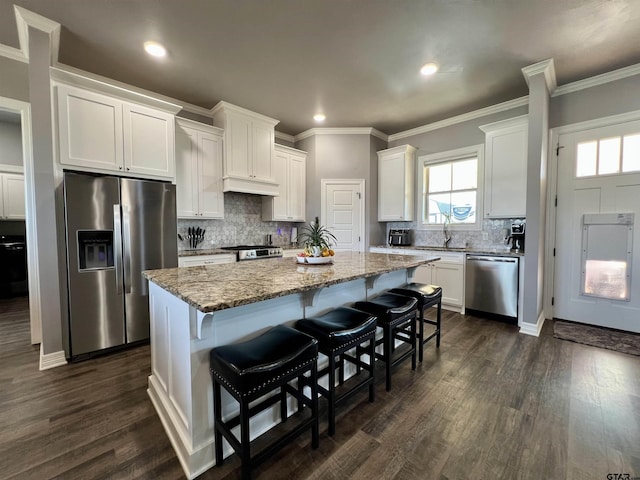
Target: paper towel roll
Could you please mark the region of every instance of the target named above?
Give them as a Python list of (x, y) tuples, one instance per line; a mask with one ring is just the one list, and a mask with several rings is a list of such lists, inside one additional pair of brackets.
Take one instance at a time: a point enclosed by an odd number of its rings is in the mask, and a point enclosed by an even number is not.
[(291, 233), (290, 237), (291, 239), (291, 243), (296, 244), (297, 244), (298, 238), (297, 239), (298, 235), (297, 227), (292, 227), (291, 229)]

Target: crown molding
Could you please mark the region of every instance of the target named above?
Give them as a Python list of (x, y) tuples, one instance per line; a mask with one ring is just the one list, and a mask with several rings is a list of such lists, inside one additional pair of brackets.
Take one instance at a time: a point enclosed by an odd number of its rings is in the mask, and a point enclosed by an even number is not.
[(58, 61), (60, 38), (60, 24), (40, 15), (18, 6), (14, 5), (19, 41), (20, 49), (28, 61), (29, 57), (29, 47), (28, 28), (30, 27), (42, 31), (50, 36), (51, 44), (51, 54), (50, 65), (56, 65)]
[(566, 84), (556, 88), (552, 95), (554, 97), (579, 91), (585, 89), (604, 84), (640, 74), (640, 64), (636, 64), (625, 67), (598, 75)]
[(0, 44), (0, 56), (25, 63), (28, 63), (28, 60), (23, 51), (20, 49), (2, 44)]
[(275, 144), (274, 147), (275, 150), (278, 150), (290, 153), (307, 155), (309, 153), (308, 152), (298, 149), (284, 145), (279, 144)]
[(274, 134), (276, 138), (287, 141), (293, 143), (295, 143), (295, 137), (293, 136), (276, 130)]
[(245, 115), (259, 118), (266, 122), (273, 124), (274, 126), (280, 122), (277, 120), (259, 113), (238, 106), (224, 101), (221, 101), (211, 109), (208, 114), (213, 117), (222, 111), (231, 111)]
[(151, 106), (175, 114), (181, 110), (181, 105), (162, 99), (157, 94), (143, 90), (134, 88), (128, 85), (117, 82), (107, 78), (91, 74), (78, 69), (60, 64), (55, 67), (50, 67), (49, 71), (51, 79), (58, 82), (83, 88), (90, 89), (99, 93), (107, 93), (131, 101)]
[(313, 128), (305, 131), (299, 134), (294, 137), (296, 142), (314, 135), (368, 135), (373, 136), (385, 141), (389, 141), (389, 136), (386, 134), (372, 127), (350, 127), (342, 128), (336, 127), (338, 128)]
[(509, 110), (528, 105), (528, 96), (524, 96), (516, 99), (511, 100), (487, 107), (439, 121), (394, 134), (388, 136), (389, 142), (436, 130), (453, 125)]
[(549, 58), (532, 65), (525, 67), (521, 69), (526, 81), (527, 85), (529, 85), (529, 79), (533, 76), (543, 73), (549, 93), (554, 92), (557, 87), (555, 68), (553, 58)]
[(190, 119), (176, 116), (175, 120), (178, 125), (183, 126), (194, 129), (204, 132), (217, 134), (221, 136), (224, 134), (224, 130), (215, 126), (207, 124)]
[(479, 129), (486, 133), (489, 133), (497, 130), (501, 130), (514, 127), (519, 127), (524, 124), (528, 123), (528, 114), (519, 116), (479, 126)]

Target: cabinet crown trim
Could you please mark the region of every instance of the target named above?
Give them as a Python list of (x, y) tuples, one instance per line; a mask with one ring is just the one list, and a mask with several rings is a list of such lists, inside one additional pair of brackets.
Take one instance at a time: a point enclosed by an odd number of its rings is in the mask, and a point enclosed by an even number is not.
[(198, 130), (208, 133), (211, 133), (221, 135), (224, 133), (224, 130), (218, 127), (211, 125), (180, 117), (176, 117), (176, 121), (179, 126), (181, 126)]
[(287, 153), (297, 154), (306, 156), (308, 152), (291, 147), (279, 144), (275, 144), (273, 148), (277, 151), (281, 151)]
[(391, 148), (382, 150), (377, 152), (378, 155), (385, 154), (390, 154), (403, 152), (406, 153), (412, 153), (417, 152), (417, 148), (407, 144), (403, 145)]
[(218, 104), (213, 107), (210, 112), (213, 117), (222, 112), (229, 111), (250, 116), (271, 124), (274, 126), (281, 122), (280, 121), (256, 112), (228, 103), (224, 101), (220, 101)]
[(92, 91), (96, 93), (111, 96), (123, 101), (128, 101), (170, 113), (175, 114), (183, 108), (179, 105), (172, 103), (147, 95), (99, 80), (84, 76), (54, 67), (50, 67), (50, 74), (53, 81), (54, 85), (60, 85), (71, 86)]
[(489, 133), (507, 128), (525, 125), (528, 123), (528, 115), (523, 115), (495, 122), (477, 127), (484, 132)]

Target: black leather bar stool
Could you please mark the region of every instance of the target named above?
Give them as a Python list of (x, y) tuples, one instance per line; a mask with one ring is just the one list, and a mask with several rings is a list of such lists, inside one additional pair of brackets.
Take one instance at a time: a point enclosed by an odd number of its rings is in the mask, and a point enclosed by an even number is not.
[[(391, 369), (409, 357), (412, 357), (412, 369), (416, 369), (416, 328), (417, 302), (415, 298), (386, 292), (369, 301), (355, 303), (354, 308), (368, 312), (377, 316), (377, 325), (383, 329), (383, 338), (375, 342), (383, 345), (383, 354), (376, 353), (376, 358), (385, 362), (386, 372), (386, 390), (391, 391)], [(395, 345), (395, 340), (400, 340), (410, 346), (408, 350), (394, 357)]]
[[(319, 392), (328, 400), (328, 432), (331, 437), (335, 432), (335, 422), (336, 406), (356, 393), (368, 387), (369, 391), (369, 401), (373, 402), (375, 398), (375, 389), (374, 385), (376, 317), (368, 313), (351, 308), (340, 307), (320, 316), (299, 320), (294, 327), (316, 338), (319, 343), (319, 351), (328, 357), (329, 362), (328, 366), (318, 372), (318, 379), (328, 374), (328, 389), (318, 385)], [(368, 372), (367, 376), (359, 381), (351, 380), (345, 385), (344, 380), (344, 373), (345, 361), (356, 365), (359, 373), (361, 369)], [(371, 363), (366, 363), (361, 360), (362, 353), (368, 353)], [(336, 369), (339, 369), (339, 385), (336, 387)], [(355, 346), (355, 356), (348, 354)], [(362, 346), (368, 342), (368, 347)], [(356, 384), (347, 386), (351, 382)], [(344, 385), (343, 389), (339, 388)]]
[[(309, 428), (312, 432), (312, 447), (317, 449), (319, 441), (317, 374), (318, 343), (316, 339), (289, 327), (280, 325), (272, 328), (265, 333), (246, 342), (218, 347), (210, 351), (210, 371), (213, 383), (215, 453), (217, 466), (223, 464), (222, 438), (226, 439), (241, 459), (243, 480), (250, 479), (253, 468), (270, 457), (278, 450)], [(305, 405), (311, 408), (311, 417), (304, 420), (296, 427), (252, 457), (249, 424), (250, 417), (280, 402), (281, 423), (287, 421), (287, 393), (295, 397), (298, 403), (298, 411), (302, 411)], [(226, 421), (222, 421), (221, 394), (222, 385), (240, 405), (240, 414)], [(250, 407), (251, 402), (280, 387), (280, 394), (271, 396)], [(310, 398), (304, 394), (303, 385), (308, 382), (303, 377), (309, 373)], [(240, 442), (230, 430), (240, 424)], [(298, 387), (294, 388), (289, 382), (298, 377)]]
[[(439, 348), (440, 344), (441, 328), (442, 290), (441, 286), (416, 283), (411, 283), (403, 287), (391, 289), (390, 292), (413, 297), (418, 300), (418, 308), (420, 313), (419, 320), (418, 337), (417, 335), (419, 350), (419, 362), (423, 361), (424, 344), (435, 337), (436, 339), (436, 347)], [(437, 315), (435, 321), (425, 317), (425, 311), (435, 305), (437, 306)], [(427, 337), (424, 336), (424, 323), (436, 326), (434, 331)]]

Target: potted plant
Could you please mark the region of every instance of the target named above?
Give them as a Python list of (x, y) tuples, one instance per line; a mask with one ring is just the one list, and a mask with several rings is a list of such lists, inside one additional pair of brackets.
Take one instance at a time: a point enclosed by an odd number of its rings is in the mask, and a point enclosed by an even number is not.
[(314, 257), (318, 257), (322, 255), (323, 252), (332, 252), (331, 248), (331, 242), (337, 242), (335, 236), (325, 227), (319, 223), (318, 217), (316, 217), (315, 222), (304, 226), (298, 236), (298, 240), (311, 252)]

